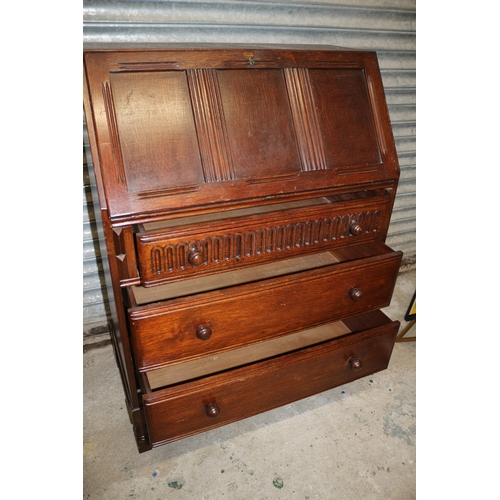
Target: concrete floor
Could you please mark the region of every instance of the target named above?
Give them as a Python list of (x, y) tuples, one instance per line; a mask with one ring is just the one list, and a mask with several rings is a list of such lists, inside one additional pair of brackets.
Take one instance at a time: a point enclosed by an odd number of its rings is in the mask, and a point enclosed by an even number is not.
[[(124, 397), (118, 372), (110, 345), (91, 349), (84, 353), (84, 419), (83, 498), (101, 500), (136, 498), (142, 500), (184, 499), (285, 500), (303, 499), (410, 500), (416, 498), (416, 434), (415, 387), (416, 342), (404, 342), (396, 344), (387, 370), (278, 409), (140, 454), (138, 454), (124, 403)], [(405, 325), (404, 316), (415, 288), (415, 270), (409, 270), (400, 274), (391, 306), (385, 310), (387, 315)], [(414, 327), (408, 335), (416, 335)]]

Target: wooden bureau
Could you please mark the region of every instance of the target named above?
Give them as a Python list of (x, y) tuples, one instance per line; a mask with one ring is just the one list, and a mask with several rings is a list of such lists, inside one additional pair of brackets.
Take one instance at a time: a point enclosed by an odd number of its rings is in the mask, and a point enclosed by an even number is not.
[(94, 169), (100, 232), (107, 252), (106, 280), (112, 300), (111, 336), (139, 451), (254, 415), (387, 368), (399, 326), (379, 311), (390, 304), (402, 255), (385, 244), (400, 171), (375, 52), (326, 47), (236, 46), (153, 46), (95, 46), (84, 50), (84, 102)]

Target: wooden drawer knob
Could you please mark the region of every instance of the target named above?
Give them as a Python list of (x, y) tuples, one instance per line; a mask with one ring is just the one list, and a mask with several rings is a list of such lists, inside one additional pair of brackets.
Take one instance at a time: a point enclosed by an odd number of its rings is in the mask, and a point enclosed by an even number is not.
[(188, 260), (191, 265), (195, 267), (201, 265), (204, 261), (203, 253), (198, 249), (195, 247), (193, 247), (188, 254)]
[(211, 337), (212, 331), (210, 327), (206, 325), (199, 325), (197, 328), (196, 332), (196, 336), (201, 340), (207, 340)]
[(352, 357), (349, 361), (350, 366), (353, 371), (359, 371), (362, 367), (362, 363), (360, 359)]
[(219, 416), (220, 412), (220, 410), (219, 406), (215, 403), (210, 403), (205, 407), (206, 415), (211, 418), (215, 418)]
[(349, 230), (351, 234), (355, 236), (359, 235), (363, 233), (363, 228), (358, 223), (354, 223), (350, 225)]
[(350, 296), (353, 301), (359, 301), (363, 299), (364, 295), (364, 293), (362, 289), (357, 287), (353, 287), (350, 292)]

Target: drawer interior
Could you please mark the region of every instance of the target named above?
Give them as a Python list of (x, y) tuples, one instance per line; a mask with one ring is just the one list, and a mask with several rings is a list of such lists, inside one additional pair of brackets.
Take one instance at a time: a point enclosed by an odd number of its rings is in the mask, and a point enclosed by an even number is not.
[(389, 325), (391, 320), (378, 310), (359, 315), (343, 321), (333, 322), (313, 328), (306, 329), (292, 334), (236, 349), (166, 367), (155, 369), (141, 373), (142, 383), (145, 393), (152, 393), (159, 390), (233, 369), (283, 355), (309, 347), (374, 328)]
[(285, 275), (291, 273), (313, 269), (333, 264), (340, 261), (330, 252), (321, 252), (321, 253), (287, 259), (281, 261), (233, 271), (200, 277), (150, 288), (139, 286), (133, 287), (134, 302), (139, 306), (146, 304), (209, 291)]
[(232, 210), (178, 218), (154, 222), (145, 223), (138, 227), (140, 231), (151, 231), (171, 228), (193, 224), (199, 224), (252, 215), (258, 215), (277, 211), (309, 207), (331, 203), (326, 197), (320, 198), (316, 198), (261, 206), (237, 209)]
[(339, 195), (211, 213), (139, 224), (136, 228), (135, 240), (139, 273), (142, 287), (152, 287), (202, 276), (255, 266), (279, 260), (328, 251), (333, 248), (373, 241), (383, 241), (386, 229), (389, 197), (377, 191), (359, 192), (357, 196)]
[[(378, 327), (351, 333), (332, 339), (256, 362), (245, 360), (244, 364), (228, 369), (221, 367), (221, 371), (170, 385), (162, 386), (162, 382), (155, 382), (152, 373), (142, 374), (144, 391), (142, 398), (147, 422), (149, 438), (154, 446), (218, 427), (292, 402), (344, 384), (387, 368), (400, 322), (390, 322), (387, 317), (371, 318), (383, 323)], [(146, 387), (150, 381), (160, 386), (154, 389)], [(370, 324), (365, 317), (359, 323)]]
[(210, 222), (214, 222), (229, 219), (254, 215), (260, 215), (273, 212), (331, 204), (339, 204), (371, 199), (376, 198), (391, 198), (390, 190), (382, 189), (371, 189), (353, 192), (341, 193), (335, 195), (276, 203), (243, 208), (239, 208), (196, 215), (180, 217), (158, 221), (147, 222), (136, 226), (138, 232), (154, 231), (195, 224), (197, 225)]
[(310, 270), (344, 262), (391, 253), (391, 249), (381, 242), (376, 241), (369, 244), (357, 245), (288, 259), (284, 259), (279, 261), (202, 277), (171, 283), (150, 288), (139, 286), (129, 287), (129, 297), (132, 308), (162, 301), (225, 288), (282, 276), (293, 273)]
[(350, 333), (352, 332), (343, 322), (340, 321), (301, 331), (286, 336), (273, 339), (230, 351), (225, 351), (219, 354), (190, 361), (183, 363), (146, 372), (147, 380), (151, 391), (160, 388), (204, 376), (265, 359), (331, 339)]

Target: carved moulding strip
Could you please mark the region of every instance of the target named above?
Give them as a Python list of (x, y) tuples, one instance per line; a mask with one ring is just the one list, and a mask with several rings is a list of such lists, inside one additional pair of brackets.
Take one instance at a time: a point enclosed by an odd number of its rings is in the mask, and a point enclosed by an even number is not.
[(132, 72), (145, 71), (147, 72), (158, 71), (175, 70), (180, 68), (180, 63), (176, 61), (152, 61), (148, 62), (122, 62), (118, 64), (119, 72)]
[(195, 186), (183, 186), (171, 188), (167, 188), (154, 190), (142, 191), (138, 193), (138, 198), (143, 199), (159, 197), (168, 196), (182, 195), (199, 191), (199, 186), (193, 185)]
[(114, 162), (117, 182), (122, 183), (126, 182), (125, 172), (124, 169), (117, 124), (113, 100), (110, 85), (108, 81), (102, 83), (102, 90), (106, 115), (107, 119), (108, 129), (111, 141), (112, 151)]
[(292, 117), (296, 131), (296, 135), (304, 171), (323, 170), (327, 168), (321, 133), (314, 103), (312, 90), (308, 70), (304, 68), (284, 68), (284, 74), (291, 107)]
[(365, 67), (362, 63), (355, 61), (348, 62), (346, 61), (337, 61), (325, 60), (323, 61), (319, 60), (313, 62), (309, 64), (309, 68), (314, 69), (362, 69)]
[(202, 252), (204, 265), (212, 266), (239, 263), (242, 259), (257, 260), (262, 256), (282, 252), (292, 253), (307, 247), (316, 247), (336, 241), (354, 237), (350, 232), (350, 226), (354, 223), (359, 223), (364, 229), (365, 234), (378, 233), (382, 210), (373, 210), (292, 223), (217, 235), (165, 245), (156, 245), (150, 249), (150, 270), (153, 276), (184, 271), (192, 268), (187, 258), (188, 251), (193, 247)]
[(186, 71), (191, 97), (202, 162), (205, 182), (213, 182), (235, 179), (232, 157), (229, 143), (216, 71), (212, 69), (191, 69)]
[(383, 156), (387, 155), (387, 147), (383, 130), (381, 118), (379, 114), (379, 106), (376, 105), (376, 97), (373, 79), (369, 74), (367, 80), (368, 91), (370, 98), (374, 115), (375, 127), (380, 149), (381, 149)]

